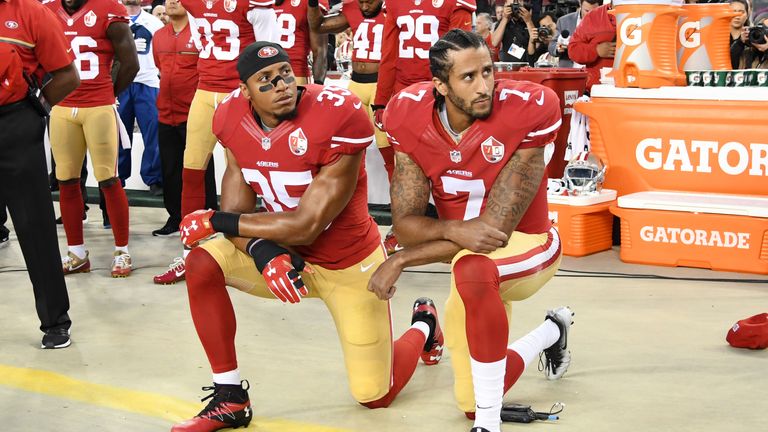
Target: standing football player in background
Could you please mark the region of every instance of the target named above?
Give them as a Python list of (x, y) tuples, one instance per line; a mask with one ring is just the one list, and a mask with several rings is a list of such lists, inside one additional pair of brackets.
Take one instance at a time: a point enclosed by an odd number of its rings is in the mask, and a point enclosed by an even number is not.
[[(299, 85), (307, 84), (310, 76), (308, 62), (308, 57), (311, 51), (312, 57), (312, 74), (313, 82), (317, 84), (324, 84), (327, 66), (326, 58), (328, 46), (328, 38), (326, 34), (322, 34), (311, 29), (308, 20), (308, 8), (314, 1), (314, 6), (318, 7), (318, 0), (275, 0), (275, 10), (277, 17), (279, 38), (278, 42), (287, 52), (291, 60), (291, 65)], [(327, 0), (323, 0), (321, 6), (327, 13), (328, 7)]]
[[(45, 3), (60, 20), (76, 58), (75, 64), (79, 71), (81, 85), (50, 112), (50, 136), (52, 153), (56, 163), (56, 175), (60, 190), (60, 207), (69, 250), (62, 261), (64, 274), (90, 271), (90, 262), (83, 236), (83, 199), (80, 188), (80, 174), (86, 150), (88, 150), (96, 179), (103, 194), (115, 241), (115, 250), (110, 272), (113, 277), (126, 277), (131, 274), (132, 262), (128, 249), (129, 233), (129, 212), (126, 194), (116, 174), (119, 139), (119, 128), (114, 98), (131, 84), (139, 68), (134, 39), (128, 24), (129, 20), (125, 7), (114, 0), (55, 0)], [(120, 63), (114, 83), (111, 76), (113, 59)]]
[[(240, 52), (256, 40), (276, 41), (278, 36), (275, 13), (273, 9), (274, 0), (183, 0), (182, 4), (190, 15), (190, 29), (197, 48), (200, 52), (198, 64), (199, 80), (197, 90), (191, 104), (187, 124), (187, 142), (184, 154), (181, 208), (182, 216), (205, 207), (206, 198), (205, 173), (217, 140), (211, 131), (214, 109), (227, 95), (238, 87), (239, 83), (236, 66)], [(171, 265), (174, 269), (174, 280), (167, 283), (183, 280), (185, 271), (183, 260), (189, 252), (185, 248), (181, 262), (176, 259)]]

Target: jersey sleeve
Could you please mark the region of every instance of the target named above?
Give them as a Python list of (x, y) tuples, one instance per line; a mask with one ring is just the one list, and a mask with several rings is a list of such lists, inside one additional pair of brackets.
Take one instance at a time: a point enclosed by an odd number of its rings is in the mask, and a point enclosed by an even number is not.
[(116, 0), (108, 0), (108, 6), (106, 12), (106, 17), (104, 28), (105, 33), (109, 26), (114, 23), (118, 22), (129, 23), (130, 21), (129, 16), (126, 9), (124, 5), (120, 3)]
[(450, 22), (450, 29), (461, 29), (468, 32), (472, 32), (472, 12), (466, 8), (455, 9), (451, 15)]
[(384, 26), (384, 31), (382, 47), (382, 56), (379, 67), (376, 94), (374, 104), (383, 106), (387, 104), (392, 95), (395, 82), (395, 63), (399, 40), (399, 29), (396, 23), (396, 18), (394, 13), (387, 14)]
[(272, 0), (266, 1), (249, 0), (249, 9), (247, 13), (247, 19), (251, 24), (257, 41), (279, 42), (279, 35), (277, 21), (277, 16), (272, 6), (274, 2)]
[(334, 121), (330, 118), (338, 119), (343, 117), (336, 127), (332, 128), (328, 138), (329, 145), (321, 157), (321, 164), (326, 165), (332, 163), (343, 155), (351, 155), (359, 153), (365, 150), (374, 140), (374, 132), (372, 123), (364, 107), (359, 104), (361, 103), (353, 94), (344, 104), (341, 108), (344, 112), (340, 115), (332, 110), (328, 110), (328, 118), (324, 121)]
[(534, 92), (528, 102), (528, 108), (526, 111), (532, 116), (531, 123), (533, 126), (518, 148), (527, 148), (542, 147), (554, 141), (562, 122), (559, 97), (552, 89), (540, 85), (541, 92)]
[(40, 8), (40, 15), (39, 13), (40, 25), (32, 26), (36, 33), (35, 36), (35, 55), (43, 69), (47, 72), (55, 71), (67, 66), (75, 60), (75, 56), (70, 49), (70, 45), (64, 34), (63, 28), (51, 10), (47, 8)]
[(212, 122), (212, 132), (220, 143), (225, 147), (227, 147), (228, 137), (227, 131), (233, 130), (232, 126), (233, 118), (236, 114), (235, 104), (237, 96), (241, 93), (239, 88), (223, 98), (222, 102), (217, 105)]
[(388, 103), (383, 116), (383, 125), (389, 141), (395, 151), (404, 152), (402, 153), (411, 154), (409, 143), (413, 140), (409, 138), (409, 131), (408, 126), (410, 122), (406, 113), (410, 113), (413, 108), (408, 106), (410, 100), (394, 98)]

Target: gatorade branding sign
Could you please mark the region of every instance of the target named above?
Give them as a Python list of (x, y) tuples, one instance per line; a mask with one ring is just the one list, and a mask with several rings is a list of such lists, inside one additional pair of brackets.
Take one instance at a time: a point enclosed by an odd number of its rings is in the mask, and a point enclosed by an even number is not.
[(643, 226), (639, 232), (640, 239), (646, 242), (703, 246), (708, 247), (725, 248), (750, 249), (750, 233), (725, 231), (709, 230), (674, 227), (656, 226)]
[(642, 17), (630, 17), (623, 20), (619, 29), (619, 33), (621, 40), (625, 45), (633, 47), (642, 44)]
[(688, 21), (690, 22), (685, 22), (680, 26), (679, 35), (679, 41), (682, 47), (689, 49), (693, 49), (699, 47), (701, 44), (701, 21)]
[(759, 177), (768, 176), (768, 144), (756, 143), (751, 143), (747, 145), (733, 141), (722, 143), (715, 141), (670, 139), (666, 143), (660, 138), (647, 138), (640, 141), (636, 147), (635, 156), (637, 164), (645, 170), (654, 171), (658, 170), (669, 171), (705, 173), (713, 173), (713, 169), (732, 176), (745, 175)]

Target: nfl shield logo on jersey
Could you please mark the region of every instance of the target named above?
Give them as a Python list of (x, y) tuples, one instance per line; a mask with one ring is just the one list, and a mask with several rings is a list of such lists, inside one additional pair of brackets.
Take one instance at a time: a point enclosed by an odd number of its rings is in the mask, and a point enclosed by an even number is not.
[(293, 154), (297, 156), (301, 156), (305, 154), (307, 150), (308, 144), (308, 140), (301, 127), (293, 132), (289, 136), (289, 146), (290, 150)]
[(484, 158), (490, 163), (497, 163), (503, 158), (504, 154), (504, 145), (493, 137), (489, 137), (488, 139), (481, 144), (481, 148)]
[(237, 0), (224, 0), (224, 8), (226, 12), (230, 13), (234, 12), (237, 6)]
[(261, 141), (261, 145), (262, 147), (265, 151), (270, 149), (271, 147), (271, 139), (267, 137), (263, 137)]
[(452, 162), (456, 163), (460, 163), (462, 159), (461, 152), (458, 150), (451, 150), (450, 153), (450, 158)]
[(97, 19), (97, 15), (91, 10), (84, 17), (84, 24), (88, 27), (93, 27), (96, 23)]

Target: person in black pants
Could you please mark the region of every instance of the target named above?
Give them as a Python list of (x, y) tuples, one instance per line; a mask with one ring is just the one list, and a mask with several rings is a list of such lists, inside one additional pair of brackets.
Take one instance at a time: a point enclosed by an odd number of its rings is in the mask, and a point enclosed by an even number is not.
[[(164, 189), (163, 202), (169, 216), (165, 225), (159, 229), (152, 232), (153, 236), (166, 236), (176, 233), (181, 219), (181, 201), (183, 158), (186, 141), (187, 122), (176, 125), (170, 125), (159, 122), (158, 127), (159, 148)], [(209, 163), (206, 172), (205, 182), (206, 194), (206, 208), (218, 209), (213, 163)]]
[(41, 323), (40, 328), (43, 332), (42, 348), (63, 348), (69, 346), (71, 321), (68, 315), (69, 301), (61, 263), (51, 195), (48, 182), (43, 137), (45, 127), (44, 108), (38, 101), (36, 106), (27, 94), (29, 90), (24, 78), (41, 69), (49, 74), (50, 80), (41, 92), (49, 104), (54, 105), (62, 100), (81, 83), (74, 63), (70, 47), (54, 14), (35, 0), (0, 0), (0, 22), (17, 24), (0, 26), (0, 40), (16, 40), (18, 44), (0, 43), (0, 61), (6, 74), (4, 84), (12, 84), (0, 86), (0, 203), (7, 205), (33, 288), (37, 313)]

